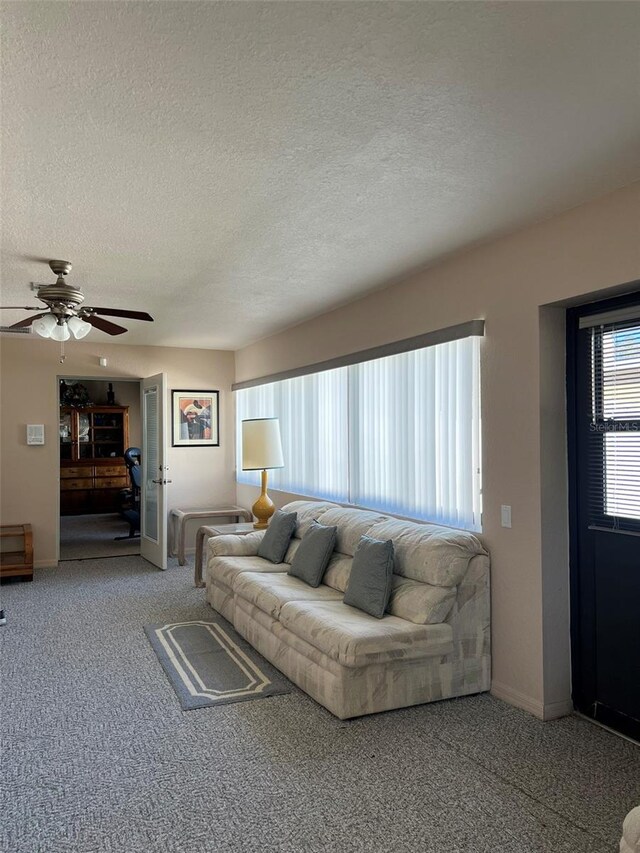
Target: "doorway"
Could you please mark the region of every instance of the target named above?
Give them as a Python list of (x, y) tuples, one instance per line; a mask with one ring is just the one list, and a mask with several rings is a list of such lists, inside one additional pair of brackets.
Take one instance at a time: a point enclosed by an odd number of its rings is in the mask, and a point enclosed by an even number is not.
[(139, 455), (134, 452), (141, 447), (140, 380), (134, 380), (73, 377), (59, 377), (60, 405), (60, 515), (59, 520), (60, 560), (69, 560), (134, 555), (140, 553), (139, 524), (139, 497), (133, 465), (139, 463)]
[(567, 336), (571, 573), (571, 622), (573, 702), (578, 711), (636, 740), (640, 740), (640, 292), (626, 296), (569, 310), (567, 317)]

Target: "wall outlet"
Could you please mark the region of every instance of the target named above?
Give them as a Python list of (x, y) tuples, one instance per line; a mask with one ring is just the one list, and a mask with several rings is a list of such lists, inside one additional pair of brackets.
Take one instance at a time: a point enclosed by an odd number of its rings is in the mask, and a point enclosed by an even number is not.
[(507, 528), (512, 528), (511, 517), (511, 506), (507, 505), (501, 505), (501, 523), (502, 527)]

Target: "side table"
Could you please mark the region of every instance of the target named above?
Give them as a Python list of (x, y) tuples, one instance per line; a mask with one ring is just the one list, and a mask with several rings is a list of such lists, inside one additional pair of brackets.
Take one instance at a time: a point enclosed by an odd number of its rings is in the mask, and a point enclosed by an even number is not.
[(31, 524), (21, 524), (17, 525), (0, 525), (0, 539), (8, 539), (13, 543), (11, 551), (0, 550), (0, 578), (7, 577), (21, 577), (29, 581), (33, 581), (33, 540)]
[(174, 508), (170, 512), (171, 544), (169, 550), (170, 556), (178, 556), (178, 562), (180, 566), (186, 565), (185, 548), (186, 524), (193, 519), (235, 518), (237, 522), (243, 519), (250, 522), (253, 517), (250, 511), (234, 504), (220, 507), (185, 509)]
[(202, 579), (204, 541), (205, 537), (209, 538), (214, 536), (227, 534), (240, 535), (245, 535), (254, 531), (255, 529), (252, 523), (240, 523), (236, 524), (226, 524), (214, 526), (203, 526), (198, 529), (196, 536), (196, 548), (194, 582), (196, 588), (202, 588), (206, 585)]

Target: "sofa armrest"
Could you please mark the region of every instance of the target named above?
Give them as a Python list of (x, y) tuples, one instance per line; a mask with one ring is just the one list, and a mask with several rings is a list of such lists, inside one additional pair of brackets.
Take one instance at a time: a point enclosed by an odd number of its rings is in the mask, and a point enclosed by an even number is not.
[(457, 588), (457, 593), (453, 608), (445, 621), (452, 625), (456, 652), (460, 658), (484, 656), (489, 656), (491, 651), (490, 580), (490, 560), (487, 554), (478, 554), (471, 559), (465, 576)]
[(209, 558), (220, 556), (257, 556), (259, 544), (264, 535), (264, 530), (257, 530), (245, 535), (239, 535), (227, 534), (210, 537), (207, 544), (207, 549)]

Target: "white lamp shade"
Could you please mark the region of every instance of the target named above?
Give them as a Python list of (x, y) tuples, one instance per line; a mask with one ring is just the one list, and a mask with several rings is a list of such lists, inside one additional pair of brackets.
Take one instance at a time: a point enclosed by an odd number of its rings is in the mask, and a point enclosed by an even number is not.
[(69, 329), (75, 338), (76, 339), (82, 339), (91, 331), (92, 327), (90, 324), (78, 317), (70, 317), (67, 323)]
[(34, 321), (32, 325), (33, 330), (39, 335), (44, 338), (50, 338), (53, 330), (57, 325), (57, 321), (54, 315), (50, 314), (46, 314), (45, 316)]
[(261, 418), (242, 421), (242, 470), (260, 470), (284, 467), (279, 421), (278, 418)]
[(60, 342), (68, 340), (70, 337), (70, 332), (68, 326), (66, 322), (60, 324), (56, 324), (51, 331), (50, 337), (55, 340)]

